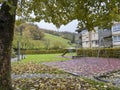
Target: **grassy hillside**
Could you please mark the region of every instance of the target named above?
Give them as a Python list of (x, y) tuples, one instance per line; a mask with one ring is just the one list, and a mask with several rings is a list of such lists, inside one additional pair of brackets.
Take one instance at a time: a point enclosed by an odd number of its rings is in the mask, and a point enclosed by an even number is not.
[(67, 39), (71, 41), (73, 40), (73, 35), (75, 35), (75, 42), (74, 43), (78, 41), (79, 39), (79, 35), (76, 33), (69, 32), (65, 31), (58, 31), (60, 32), (56, 31), (50, 30), (40, 28), (40, 30), (44, 31), (43, 32), (51, 34), (56, 36), (60, 36), (64, 38), (65, 39)]
[(26, 49), (50, 49), (55, 48), (53, 49), (61, 48), (65, 48), (70, 45), (67, 43), (70, 41), (59, 36), (52, 35), (47, 33), (44, 33), (45, 35), (43, 39), (41, 40), (33, 40), (30, 36), (28, 32), (29, 31), (24, 31), (23, 34), (22, 39), (19, 39), (19, 34), (17, 33), (15, 33), (13, 44), (13, 48), (17, 48), (17, 41), (21, 41), (21, 47), (25, 48)]
[(49, 34), (45, 33), (45, 38), (43, 39), (47, 40), (51, 40), (50, 41), (52, 47), (55, 43), (55, 45), (60, 44), (64, 45), (65, 47), (67, 45), (68, 47), (68, 44), (69, 40), (62, 38), (62, 37)]

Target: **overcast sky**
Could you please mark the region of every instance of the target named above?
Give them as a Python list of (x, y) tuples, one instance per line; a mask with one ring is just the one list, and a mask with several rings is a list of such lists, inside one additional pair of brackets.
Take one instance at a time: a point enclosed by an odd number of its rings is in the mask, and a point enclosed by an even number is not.
[(41, 22), (37, 23), (36, 24), (41, 28), (53, 30), (58, 31), (62, 31), (75, 32), (75, 31), (77, 28), (78, 21), (76, 20), (74, 20), (66, 25), (65, 26), (63, 25), (58, 29), (57, 30), (56, 26), (51, 23), (45, 23), (43, 19)]

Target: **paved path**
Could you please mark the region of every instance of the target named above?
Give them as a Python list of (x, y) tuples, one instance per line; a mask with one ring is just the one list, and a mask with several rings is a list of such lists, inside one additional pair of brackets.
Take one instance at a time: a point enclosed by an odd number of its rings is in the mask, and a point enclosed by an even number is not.
[(56, 67), (64, 70), (71, 73), (82, 76), (87, 76), (85, 77), (91, 76), (89, 77), (101, 74), (107, 72), (115, 70), (120, 70), (120, 59), (108, 58), (102, 58), (86, 57), (81, 57), (83, 58), (75, 59), (71, 60), (62, 62), (52, 62), (42, 63), (49, 66), (51, 66)]
[(74, 77), (69, 75), (63, 74), (50, 74), (48, 73), (44, 74), (46, 73), (42, 73), (36, 74), (38, 73), (34, 74), (36, 73), (33, 74), (25, 73), (23, 74), (19, 74), (17, 75), (13, 74), (11, 75), (13, 79), (27, 78), (68, 78), (72, 77), (72, 78)]

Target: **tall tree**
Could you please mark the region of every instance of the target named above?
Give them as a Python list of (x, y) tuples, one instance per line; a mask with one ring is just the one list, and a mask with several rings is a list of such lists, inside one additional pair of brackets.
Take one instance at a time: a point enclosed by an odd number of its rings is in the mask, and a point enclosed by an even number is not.
[(10, 72), (11, 68), (10, 61), (11, 49), (13, 37), (13, 33), (15, 20), (16, 11), (15, 13), (16, 9), (15, 11), (17, 4), (17, 0), (2, 0), (4, 1), (0, 3), (1, 4), (0, 11), (0, 32), (1, 30), (0, 35), (0, 90), (12, 90), (11, 80), (11, 76)]
[(60, 27), (61, 24), (66, 24), (71, 21), (75, 19), (77, 19), (79, 22), (78, 27), (81, 28), (86, 28), (90, 31), (94, 29), (95, 26), (102, 27), (110, 26), (113, 20), (114, 21), (120, 21), (120, 4), (119, 0), (18, 0), (0, 0), (0, 31), (1, 29), (0, 36), (0, 89), (3, 90), (9, 90), (13, 89), (11, 87), (10, 68), (10, 56), (11, 46), (13, 38), (13, 32), (15, 20), (16, 11), (17, 3), (18, 2), (17, 14), (19, 18), (19, 19), (23, 19), (28, 21), (30, 22), (39, 21), (43, 19), (48, 22), (52, 22), (58, 27)]

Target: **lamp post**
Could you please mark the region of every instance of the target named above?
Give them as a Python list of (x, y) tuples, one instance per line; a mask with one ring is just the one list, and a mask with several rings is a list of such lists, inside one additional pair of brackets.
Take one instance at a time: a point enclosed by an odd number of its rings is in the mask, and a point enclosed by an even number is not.
[(18, 52), (18, 57), (17, 59), (19, 62), (20, 58), (20, 44), (22, 37), (22, 28), (20, 28), (19, 37), (18, 42), (17, 40)]

